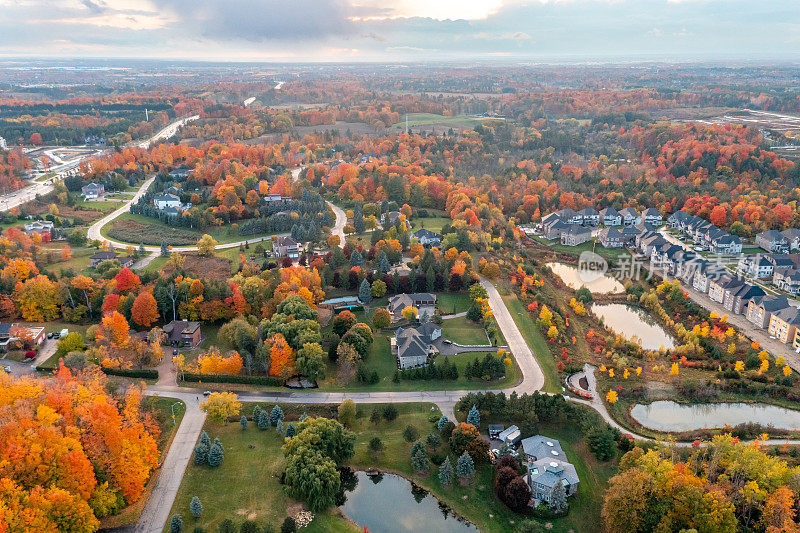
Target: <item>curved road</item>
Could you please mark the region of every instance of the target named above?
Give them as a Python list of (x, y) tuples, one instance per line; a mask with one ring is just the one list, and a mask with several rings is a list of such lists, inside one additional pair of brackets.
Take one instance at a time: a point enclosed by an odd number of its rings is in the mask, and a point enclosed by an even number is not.
[[(111, 213), (98, 220), (88, 228), (87, 237), (90, 240), (106, 241), (111, 247), (123, 249), (136, 244), (131, 243), (125, 243), (102, 236), (102, 228), (124, 213), (129, 212), (130, 206), (141, 198), (146, 192), (156, 177), (151, 177), (143, 183), (133, 197)], [(342, 209), (328, 202), (335, 215), (335, 224), (331, 230), (332, 234), (340, 235), (340, 246), (344, 246), (344, 226), (346, 222), (346, 216)], [(234, 242), (216, 245), (216, 249), (226, 249), (238, 247), (242, 244), (251, 244), (272, 239), (272, 234)], [(189, 246), (175, 246), (170, 249), (174, 251), (185, 252), (198, 250), (196, 245)], [(146, 251), (152, 253), (160, 253), (160, 246), (143, 246)], [(291, 171), (292, 180), (296, 180), (302, 169), (298, 168)]]

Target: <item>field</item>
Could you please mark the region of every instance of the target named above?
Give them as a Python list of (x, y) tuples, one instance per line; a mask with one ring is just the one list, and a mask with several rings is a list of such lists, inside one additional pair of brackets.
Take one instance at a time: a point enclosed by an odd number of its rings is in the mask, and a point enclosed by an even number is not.
[[(282, 440), (273, 429), (261, 431), (251, 422), (244, 431), (237, 422), (224, 426), (207, 423), (205, 428), (211, 438), (219, 437), (225, 449), (225, 459), (217, 470), (205, 466), (199, 467), (190, 462), (171, 512), (183, 514), (185, 529), (200, 527), (207, 531), (215, 531), (222, 520), (229, 517), (238, 527), (246, 518), (277, 529), (288, 512), (296, 512), (300, 504), (287, 496), (278, 481), (285, 464), (281, 448)], [(374, 405), (360, 405), (354, 431), (356, 435), (355, 455), (348, 463), (355, 469), (376, 468), (401, 474), (428, 490), (462, 516), (472, 521), (484, 532), (507, 532), (523, 518), (506, 508), (492, 493), (494, 468), (487, 464), (479, 467), (475, 480), (468, 486), (441, 487), (434, 467), (429, 475), (414, 475), (409, 462), (410, 444), (403, 439), (402, 432), (407, 425), (414, 425), (422, 438), (435, 430), (431, 420), (439, 416), (438, 409), (429, 404), (396, 404), (400, 416), (395, 420), (374, 425), (367, 421)], [(540, 433), (559, 439), (568, 458), (575, 466), (581, 481), (578, 494), (570, 499), (571, 511), (566, 518), (552, 520), (549, 528), (556, 532), (596, 530), (602, 494), (608, 479), (615, 471), (614, 463), (599, 463), (589, 456), (577, 427), (558, 424), (541, 424)], [(330, 510), (317, 517), (304, 532), (359, 531), (339, 516), (336, 510)], [(296, 420), (302, 412), (331, 416), (335, 406), (282, 404), (287, 421)], [(193, 496), (199, 496), (204, 508), (202, 516), (195, 522), (188, 511), (189, 502)], [(384, 449), (377, 457), (368, 452), (368, 443), (376, 435), (383, 441)], [(245, 404), (244, 412), (249, 415), (253, 404)], [(448, 452), (445, 444), (438, 452)]]
[(422, 228), (439, 233), (445, 225), (452, 223), (451, 219), (447, 217), (438, 217), (422, 218), (412, 218), (412, 229), (415, 231)]
[[(426, 113), (410, 113), (408, 116), (408, 126), (410, 130), (419, 131), (429, 131), (439, 129), (440, 132), (451, 128), (457, 130), (461, 130), (470, 129), (481, 123), (482, 119), (468, 116), (448, 116)], [(401, 117), (401, 121), (393, 125), (391, 129), (400, 130), (404, 130), (406, 126), (406, 122), (405, 117)]]
[(560, 244), (553, 244), (542, 238), (535, 239), (554, 251), (568, 254), (578, 256), (582, 253), (590, 250), (608, 260), (615, 261), (619, 258), (631, 255), (626, 248), (604, 248), (599, 242), (595, 245), (592, 241), (586, 242), (577, 246), (568, 246)]
[(441, 314), (446, 314), (466, 312), (471, 303), (471, 299), (467, 293), (437, 293), (437, 300), (436, 305)]

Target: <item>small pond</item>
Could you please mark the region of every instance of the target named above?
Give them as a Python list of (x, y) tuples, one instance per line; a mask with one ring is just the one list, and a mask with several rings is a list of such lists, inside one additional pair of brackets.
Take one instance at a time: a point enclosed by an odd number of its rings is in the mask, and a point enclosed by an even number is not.
[(682, 404), (671, 401), (656, 401), (646, 405), (636, 404), (631, 410), (631, 416), (645, 427), (659, 431), (676, 432), (727, 427), (749, 422), (753, 422), (779, 429), (800, 430), (800, 411), (793, 410), (766, 404), (736, 403)]
[(345, 492), (346, 502), (339, 508), (344, 515), (361, 527), (365, 526), (372, 533), (397, 533), (431, 531), (448, 533), (477, 532), (477, 528), (453, 515), (448, 508), (425, 490), (414, 485), (404, 478), (393, 474), (381, 474), (371, 477), (364, 472), (356, 472), (357, 482), (354, 488)]
[(618, 280), (611, 276), (594, 271), (578, 269), (574, 266), (556, 262), (551, 262), (546, 265), (569, 287), (577, 290), (582, 287), (585, 287), (593, 293), (598, 294), (619, 293), (624, 291), (624, 287)]
[(647, 350), (658, 350), (662, 346), (667, 349), (674, 349), (676, 340), (670, 335), (644, 310), (623, 304), (594, 304), (591, 309), (598, 317), (602, 318), (605, 325), (616, 333), (631, 341), (637, 342), (643, 348)]

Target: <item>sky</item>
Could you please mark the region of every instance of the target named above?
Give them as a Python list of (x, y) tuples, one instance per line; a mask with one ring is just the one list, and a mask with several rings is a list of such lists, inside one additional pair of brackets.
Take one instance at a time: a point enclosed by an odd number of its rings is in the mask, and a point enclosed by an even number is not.
[(719, 59), (800, 61), (800, 0), (0, 0), (0, 56), (145, 58), (285, 62), (426, 61), (479, 60), (494, 61), (557, 60), (580, 61), (642, 59), (665, 60)]

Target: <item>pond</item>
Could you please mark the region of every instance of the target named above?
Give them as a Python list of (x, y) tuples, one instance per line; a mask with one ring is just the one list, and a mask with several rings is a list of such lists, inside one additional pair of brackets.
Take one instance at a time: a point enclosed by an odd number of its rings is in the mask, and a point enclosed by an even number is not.
[(662, 346), (666, 349), (674, 349), (676, 340), (670, 335), (644, 310), (623, 304), (594, 304), (591, 309), (598, 317), (602, 318), (605, 325), (611, 330), (627, 339), (638, 343), (644, 350), (657, 350)]
[(648, 428), (661, 431), (679, 432), (701, 429), (713, 429), (753, 422), (766, 426), (772, 426), (778, 429), (800, 430), (800, 411), (793, 410), (766, 404), (736, 403), (682, 404), (671, 401), (655, 401), (647, 405), (637, 404), (631, 409), (631, 416), (638, 422)]
[(589, 289), (592, 293), (599, 294), (618, 293), (624, 291), (624, 286), (616, 279), (610, 276), (593, 271), (585, 270), (580, 270), (576, 267), (562, 263), (554, 262), (546, 264), (555, 274), (559, 276), (566, 285), (576, 290), (582, 287)]
[(345, 492), (346, 502), (339, 508), (344, 515), (361, 527), (365, 526), (372, 533), (399, 533), (425, 531), (434, 531), (447, 533), (478, 532), (477, 528), (455, 516), (448, 508), (427, 491), (410, 483), (406, 478), (392, 474), (381, 474), (371, 477), (360, 471), (356, 473), (357, 483), (353, 489)]

